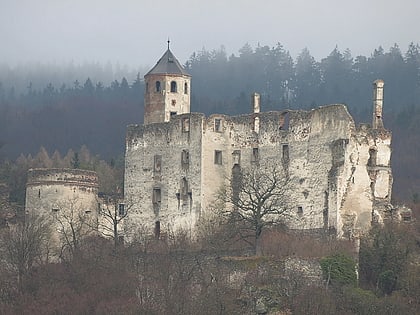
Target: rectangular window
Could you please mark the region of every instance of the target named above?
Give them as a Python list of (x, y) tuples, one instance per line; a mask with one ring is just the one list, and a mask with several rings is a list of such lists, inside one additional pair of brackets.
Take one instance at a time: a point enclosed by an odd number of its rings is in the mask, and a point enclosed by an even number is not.
[(155, 155), (154, 158), (154, 171), (155, 173), (159, 173), (161, 172), (162, 156), (160, 155)]
[(255, 163), (258, 163), (259, 161), (259, 148), (253, 148), (252, 150), (252, 154), (251, 161)]
[(222, 130), (222, 123), (221, 119), (216, 118), (214, 121), (214, 131), (217, 132), (221, 132)]
[(235, 150), (235, 152), (234, 150), (232, 154), (233, 160), (233, 165), (238, 165), (240, 164), (240, 160), (241, 154), (240, 150)]
[(284, 163), (288, 163), (289, 161), (289, 146), (286, 144), (282, 146), (282, 162)]
[(176, 113), (178, 112), (171, 111), (170, 113), (170, 117), (172, 117), (178, 114)]
[(190, 126), (190, 121), (189, 117), (184, 117), (182, 120), (182, 131), (185, 132), (189, 132)]
[(187, 167), (189, 164), (189, 151), (187, 150), (183, 150), (181, 154), (181, 164), (183, 167)]
[(299, 215), (303, 215), (303, 207), (302, 206), (298, 206), (297, 210), (297, 214)]
[(153, 188), (153, 193), (152, 200), (153, 204), (157, 205), (161, 203), (161, 189), (159, 188)]
[(216, 150), (215, 153), (214, 163), (218, 165), (222, 165), (222, 151)]
[(125, 204), (121, 203), (118, 205), (118, 212), (119, 216), (124, 216), (125, 214)]

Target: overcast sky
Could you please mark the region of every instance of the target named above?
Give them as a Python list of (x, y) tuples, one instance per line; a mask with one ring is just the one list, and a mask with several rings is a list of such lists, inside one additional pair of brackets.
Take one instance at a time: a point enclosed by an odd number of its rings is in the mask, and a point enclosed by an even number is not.
[(228, 54), (235, 53), (247, 42), (254, 47), (258, 44), (275, 46), (278, 41), (295, 57), (306, 46), (317, 60), (327, 56), (337, 44), (341, 51), (350, 47), (353, 56), (362, 55), (369, 56), (374, 49), (381, 45), (387, 50), (396, 42), (405, 53), (409, 42), (420, 43), (420, 0), (355, 0), (351, 1), (333, 0), (210, 0), (206, 1), (194, 0), (5, 0), (0, 0), (0, 63), (15, 64), (28, 62), (57, 63), (73, 61), (79, 63), (94, 61), (132, 66), (152, 66), (165, 51), (167, 38), (171, 38), (171, 49), (183, 64), (194, 51), (200, 50), (204, 47), (210, 51), (224, 45)]

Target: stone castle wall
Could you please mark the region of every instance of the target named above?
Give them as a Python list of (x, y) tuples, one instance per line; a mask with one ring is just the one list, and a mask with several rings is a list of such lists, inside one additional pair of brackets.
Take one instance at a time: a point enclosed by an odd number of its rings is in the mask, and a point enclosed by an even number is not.
[(28, 179), (26, 189), (26, 197), (25, 208), (27, 213), (44, 214), (50, 214), (53, 210), (56, 211), (67, 206), (70, 203), (77, 203), (79, 209), (93, 214), (97, 212), (98, 179), (96, 172), (76, 169), (31, 169), (28, 173)]

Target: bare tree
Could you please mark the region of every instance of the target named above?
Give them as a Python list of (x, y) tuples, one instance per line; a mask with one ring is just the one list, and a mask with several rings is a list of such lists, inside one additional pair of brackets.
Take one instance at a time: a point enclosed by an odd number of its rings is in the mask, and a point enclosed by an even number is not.
[(2, 252), (3, 261), (17, 276), (17, 281), (19, 290), (22, 291), (22, 282), (24, 277), (30, 270), (33, 266), (48, 261), (49, 251), (49, 244), (51, 233), (51, 221), (41, 216), (29, 215), (21, 222), (9, 226), (2, 231), (1, 244), (0, 248)]
[(122, 197), (119, 193), (110, 195), (104, 197), (104, 203), (99, 207), (99, 211), (98, 230), (103, 236), (111, 238), (114, 240), (114, 247), (116, 248), (120, 242), (121, 231), (120, 230), (120, 226), (127, 215), (131, 207), (132, 204), (122, 203)]
[(264, 229), (270, 226), (283, 222), (285, 217), (290, 213), (289, 200), (290, 197), (289, 190), (290, 177), (275, 166), (258, 166), (245, 171), (233, 172), (233, 176), (230, 180), (230, 187), (226, 187), (221, 190), (220, 197), (225, 203), (227, 207), (226, 211), (229, 216), (230, 224), (238, 223), (238, 231), (241, 237), (246, 241), (251, 237), (252, 239), (256, 256), (261, 254), (261, 236)]
[(84, 203), (76, 197), (60, 203), (56, 208), (52, 209), (54, 213), (54, 219), (57, 225), (57, 230), (61, 247), (59, 255), (62, 260), (68, 252), (72, 256), (79, 251), (82, 239), (92, 234), (94, 230), (94, 226), (97, 225), (97, 217), (94, 211), (85, 207)]

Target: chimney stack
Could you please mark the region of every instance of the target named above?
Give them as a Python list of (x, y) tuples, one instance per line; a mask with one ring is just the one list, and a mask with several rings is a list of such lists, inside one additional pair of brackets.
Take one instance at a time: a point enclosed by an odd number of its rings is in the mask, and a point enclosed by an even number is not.
[(380, 129), (384, 127), (383, 124), (382, 116), (383, 104), (383, 95), (384, 81), (380, 79), (373, 81), (373, 113), (372, 128), (375, 129)]

